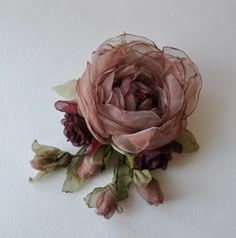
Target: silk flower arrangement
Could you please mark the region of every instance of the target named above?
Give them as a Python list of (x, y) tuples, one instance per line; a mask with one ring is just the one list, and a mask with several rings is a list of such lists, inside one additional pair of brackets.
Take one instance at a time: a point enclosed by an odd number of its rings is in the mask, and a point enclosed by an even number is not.
[(35, 140), (32, 145), (32, 150), (36, 154), (31, 163), (32, 167), (40, 172), (34, 178), (30, 178), (31, 182), (37, 181), (43, 176), (52, 171), (67, 168), (67, 175), (63, 187), (63, 192), (74, 192), (82, 186), (84, 182), (110, 166), (114, 166), (112, 182), (104, 186), (96, 188), (86, 196), (85, 201), (89, 208), (96, 208), (96, 213), (108, 219), (117, 211), (122, 212), (119, 202), (128, 197), (129, 186), (133, 183), (138, 193), (151, 205), (159, 205), (165, 200), (158, 181), (152, 177), (151, 171), (159, 168), (165, 170), (172, 157), (172, 153), (195, 152), (199, 147), (192, 133), (187, 128), (187, 117), (192, 114), (197, 104), (202, 82), (200, 74), (196, 66), (184, 52), (175, 48), (165, 47), (161, 50), (153, 42), (146, 38), (128, 34), (123, 34), (117, 37), (109, 39), (102, 44), (98, 48), (92, 55), (92, 60), (88, 64), (80, 80), (71, 80), (62, 85), (54, 87), (55, 91), (67, 100), (55, 102), (55, 108), (65, 114), (61, 122), (64, 127), (64, 134), (73, 145), (80, 148), (75, 155), (54, 147), (42, 145)]

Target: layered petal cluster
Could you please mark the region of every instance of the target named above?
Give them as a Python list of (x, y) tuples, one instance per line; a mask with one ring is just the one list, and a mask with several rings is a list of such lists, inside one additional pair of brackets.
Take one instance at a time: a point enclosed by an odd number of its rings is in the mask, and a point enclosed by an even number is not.
[(55, 108), (60, 111), (65, 112), (64, 120), (62, 118), (61, 122), (64, 126), (64, 134), (67, 138), (67, 140), (71, 142), (74, 146), (90, 145), (92, 141), (92, 135), (88, 129), (85, 121), (83, 117), (78, 113), (77, 104), (76, 102), (72, 101), (57, 101), (55, 104)]
[(174, 48), (166, 47), (162, 50), (158, 49), (153, 42), (145, 38), (132, 35), (125, 34), (105, 41), (94, 53), (91, 63), (88, 63), (85, 71), (77, 85), (78, 108), (85, 120), (88, 128), (97, 141), (103, 144), (112, 143), (125, 151), (132, 153), (137, 153), (144, 150), (153, 150), (161, 147), (169, 143), (174, 140), (183, 132), (187, 125), (187, 118), (194, 110), (197, 104), (199, 94), (201, 87), (201, 77), (197, 68), (187, 55), (181, 51)]

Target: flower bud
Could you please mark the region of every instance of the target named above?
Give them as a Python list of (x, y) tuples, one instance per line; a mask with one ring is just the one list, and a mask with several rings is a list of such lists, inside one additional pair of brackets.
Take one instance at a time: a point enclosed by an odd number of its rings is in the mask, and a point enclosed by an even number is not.
[(100, 171), (102, 166), (99, 164), (95, 164), (90, 161), (91, 160), (90, 156), (85, 156), (85, 157), (82, 163), (79, 167), (77, 171), (77, 175), (81, 178), (83, 179), (87, 179), (93, 176)]
[(143, 198), (144, 199), (151, 205), (155, 205), (156, 206), (163, 202), (164, 198), (164, 196), (160, 188), (159, 182), (156, 179), (152, 178), (152, 180), (144, 187), (138, 186), (136, 183), (135, 186), (137, 191)]
[(61, 168), (67, 167), (70, 163), (73, 157), (70, 153), (63, 151), (59, 150), (58, 148), (42, 145), (41, 145), (36, 141), (32, 144), (32, 149), (36, 154), (31, 162), (31, 165), (34, 169), (42, 171), (46, 171), (48, 172), (57, 170)]
[(115, 198), (112, 193), (110, 189), (109, 190), (108, 188), (101, 192), (96, 201), (96, 213), (99, 215), (104, 216), (104, 218), (109, 219), (112, 217), (115, 212), (117, 208), (117, 204)]
[(32, 168), (37, 169), (35, 170), (45, 171), (45, 169), (41, 166), (40, 165), (40, 159), (41, 161), (40, 155), (35, 155), (33, 159), (33, 160), (30, 161)]

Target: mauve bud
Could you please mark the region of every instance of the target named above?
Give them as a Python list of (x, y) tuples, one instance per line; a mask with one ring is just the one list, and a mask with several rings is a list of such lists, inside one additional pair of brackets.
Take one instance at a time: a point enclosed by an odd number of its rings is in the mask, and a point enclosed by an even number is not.
[(107, 187), (107, 189), (102, 192), (101, 192), (96, 201), (96, 213), (99, 215), (104, 216), (104, 218), (109, 219), (112, 217), (115, 212), (117, 208), (117, 204), (115, 199), (111, 191)]
[(35, 155), (33, 159), (33, 160), (30, 161), (32, 168), (33, 168), (37, 170), (44, 171), (47, 169), (44, 169), (41, 165), (40, 167), (40, 162), (41, 158), (40, 155)]
[(152, 178), (152, 180), (144, 187), (138, 186), (136, 183), (135, 186), (137, 191), (148, 203), (152, 205), (156, 205), (156, 206), (164, 202), (164, 198), (163, 194), (160, 188), (159, 182), (156, 179)]
[(101, 170), (102, 166), (99, 164), (94, 164), (90, 162), (91, 157), (89, 156), (85, 156), (85, 157), (82, 163), (79, 167), (77, 171), (78, 176), (83, 179), (87, 179), (93, 176)]
[(31, 166), (35, 169), (42, 171), (47, 171), (47, 172), (56, 170), (67, 167), (71, 162), (73, 157), (70, 153), (66, 152), (54, 147), (42, 145), (40, 144), (36, 141), (34, 141), (32, 145), (32, 149), (36, 154), (31, 162)]

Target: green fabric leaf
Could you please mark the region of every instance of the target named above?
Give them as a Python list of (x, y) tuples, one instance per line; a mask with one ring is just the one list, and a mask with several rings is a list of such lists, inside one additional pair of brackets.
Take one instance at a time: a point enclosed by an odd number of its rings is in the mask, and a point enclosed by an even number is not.
[(54, 86), (52, 89), (57, 93), (64, 98), (68, 100), (75, 100), (77, 98), (76, 93), (76, 89), (77, 81), (79, 80), (72, 79), (74, 80), (70, 80), (63, 84), (62, 85)]
[(48, 173), (49, 172), (43, 171), (41, 171), (37, 173), (35, 177), (29, 177), (28, 181), (31, 183), (37, 182), (38, 181)]
[(131, 168), (135, 167), (134, 166), (134, 159), (136, 156), (137, 155), (129, 154), (127, 152), (126, 157), (127, 159)]
[(133, 182), (139, 186), (144, 187), (151, 181), (152, 177), (152, 176), (149, 170), (147, 169), (142, 170), (138, 170), (134, 169), (133, 172)]
[(32, 151), (36, 154), (48, 156), (52, 156), (56, 157), (59, 156), (65, 152), (59, 149), (55, 147), (48, 146), (39, 144), (37, 140), (35, 140), (32, 145)]
[(199, 146), (197, 142), (195, 137), (194, 136), (190, 131), (186, 129), (179, 138), (176, 139), (176, 141), (182, 145), (182, 152), (185, 153), (189, 153), (197, 151), (199, 148)]
[(69, 166), (68, 165), (67, 172), (67, 176), (64, 182), (62, 190), (63, 192), (70, 193), (68, 192), (72, 193), (80, 189), (83, 184), (84, 184), (85, 180), (80, 178), (77, 174), (77, 170), (80, 165), (81, 164), (84, 157), (84, 155), (79, 155), (79, 156), (74, 158)]
[(85, 200), (86, 203), (89, 208), (95, 208), (96, 206), (96, 201), (101, 192), (105, 190), (107, 188), (98, 187), (100, 188), (95, 188), (92, 192), (87, 195), (84, 200)]
[(134, 159), (136, 156), (136, 154), (131, 154), (125, 151), (124, 151), (118, 147), (114, 144), (111, 144), (112, 148), (118, 152), (119, 153), (123, 155), (125, 155), (125, 156), (128, 161), (131, 168), (133, 168), (134, 164)]
[(104, 157), (105, 149), (103, 146), (99, 148), (93, 155), (90, 159), (90, 162), (94, 164), (103, 165), (104, 163)]
[(120, 201), (128, 197), (128, 191), (129, 187), (132, 182), (132, 171), (128, 165), (123, 162), (122, 163), (120, 162), (114, 169), (114, 178), (113, 176), (112, 184), (109, 184), (108, 186), (116, 197), (117, 201)]
[(117, 152), (121, 154), (126, 155), (127, 152), (124, 151), (118, 147), (114, 144), (112, 143), (111, 145), (113, 149), (117, 151)]

